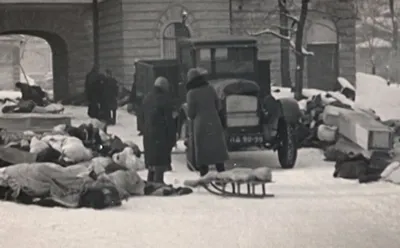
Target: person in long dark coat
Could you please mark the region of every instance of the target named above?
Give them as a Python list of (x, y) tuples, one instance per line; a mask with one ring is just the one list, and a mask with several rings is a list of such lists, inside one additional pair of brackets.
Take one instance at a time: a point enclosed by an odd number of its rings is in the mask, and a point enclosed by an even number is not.
[(187, 79), (188, 78), (186, 99), (188, 106), (188, 117), (192, 120), (193, 126), (196, 164), (199, 169), (200, 175), (203, 176), (207, 174), (209, 170), (209, 165), (215, 164), (217, 171), (221, 172), (225, 170), (224, 162), (229, 159), (226, 141), (222, 124), (220, 117), (220, 109), (221, 111), (220, 101), (215, 90), (200, 73), (197, 69), (193, 68), (188, 71)]
[(108, 123), (116, 125), (116, 117), (118, 105), (118, 83), (116, 79), (112, 76), (112, 71), (108, 69), (106, 71), (106, 78), (104, 84), (104, 93), (105, 97), (104, 102), (104, 107), (103, 107), (105, 112), (109, 112), (110, 113), (106, 115), (109, 117)]
[(86, 98), (88, 102), (88, 116), (92, 118), (99, 118), (100, 110), (100, 102), (101, 90), (99, 87), (101, 81), (99, 71), (97, 66), (94, 66), (90, 72), (86, 75), (85, 86), (85, 92)]
[(169, 92), (169, 83), (167, 79), (163, 77), (160, 77), (156, 79), (153, 90), (147, 94), (143, 101), (142, 107), (144, 123), (143, 132), (143, 140), (145, 163), (149, 171), (147, 180), (153, 182), (164, 183), (164, 173), (170, 169), (171, 165), (171, 154), (173, 146), (175, 145), (176, 137), (173, 115), (173, 108), (172, 99)]

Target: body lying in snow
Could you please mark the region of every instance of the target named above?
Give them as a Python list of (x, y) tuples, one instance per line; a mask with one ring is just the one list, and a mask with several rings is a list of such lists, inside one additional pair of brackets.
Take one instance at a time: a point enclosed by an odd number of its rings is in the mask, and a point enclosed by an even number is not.
[(162, 196), (169, 195), (179, 195), (191, 193), (192, 191), (186, 188), (173, 188), (172, 186), (160, 184), (150, 184), (141, 179), (137, 172), (145, 167), (143, 162), (136, 156), (131, 148), (127, 147), (120, 153), (114, 154), (112, 158), (106, 157), (98, 157), (91, 160), (66, 167), (53, 163), (34, 163), (30, 164), (26, 163), (13, 165), (0, 169), (0, 195), (3, 199), (21, 201), (24, 203), (36, 203), (40, 205), (52, 206), (57, 205), (71, 208), (84, 207), (102, 208), (120, 205), (122, 200), (131, 196), (156, 195)]
[(106, 133), (106, 126), (102, 126), (102, 122), (95, 120), (88, 124), (83, 124), (78, 127), (75, 127), (67, 125), (61, 125), (57, 126), (53, 129), (53, 133), (68, 135), (75, 137), (81, 140), (86, 147), (91, 149), (96, 152), (100, 155), (105, 156), (111, 156), (116, 153), (121, 152), (124, 148), (129, 147), (133, 149), (135, 154), (140, 158), (141, 152), (138, 146), (132, 142), (123, 142), (118, 136), (112, 135)]

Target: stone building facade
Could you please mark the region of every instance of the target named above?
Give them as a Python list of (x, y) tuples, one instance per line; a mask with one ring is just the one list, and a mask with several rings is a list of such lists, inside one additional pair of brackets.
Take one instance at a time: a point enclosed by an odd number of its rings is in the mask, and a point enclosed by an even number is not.
[[(168, 32), (173, 24), (181, 21), (181, 15), (184, 10), (188, 15), (186, 23), (192, 36), (206, 36), (216, 34), (224, 34), (245, 35), (249, 32), (261, 30), (279, 24), (279, 19), (276, 0), (265, 1), (255, 0), (205, 0), (200, 2), (195, 0), (149, 0), (145, 1), (135, 0), (109, 0), (102, 3), (101, 18), (101, 62), (104, 67), (109, 67), (115, 71), (121, 81), (128, 85), (132, 82), (135, 59), (150, 59), (167, 57)], [(355, 82), (355, 29), (354, 6), (352, 0), (320, 0), (313, 3), (309, 15), (309, 21), (307, 22), (305, 44), (313, 44), (319, 56), (307, 59), (315, 69), (305, 68), (305, 77), (309, 76), (316, 82), (308, 86), (316, 87), (317, 82), (327, 80), (323, 75), (319, 76), (321, 70), (329, 70), (329, 68), (321, 68), (314, 66), (320, 64), (321, 60), (340, 75), (346, 78), (351, 82)], [(276, 84), (280, 84), (280, 40), (270, 35), (259, 36), (259, 58), (271, 60), (272, 79)], [(313, 40), (307, 41), (307, 37)], [(315, 43), (321, 45), (315, 47)], [(293, 63), (292, 69), (296, 68)]]
[[(101, 69), (111, 68), (119, 81), (129, 88), (133, 80), (134, 61), (138, 59), (170, 58), (173, 54), (173, 37), (184, 10), (188, 16), (186, 22), (191, 36), (209, 36), (215, 34), (245, 34), (250, 31), (255, 31), (278, 24), (277, 0), (264, 1), (256, 0), (204, 0), (200, 2), (195, 0), (106, 0), (99, 3), (99, 24), (100, 28), (99, 43)], [(93, 65), (93, 42), (91, 5), (87, 3), (74, 4), (56, 3), (40, 3), (29, 4), (0, 4), (0, 34), (21, 34), (37, 36), (46, 40), (52, 48), (53, 58), (54, 91), (56, 99), (63, 99), (82, 92), (84, 83), (85, 75)], [(328, 74), (320, 71), (330, 71), (332, 75), (340, 74), (351, 82), (355, 81), (355, 25), (353, 0), (314, 0), (309, 19), (317, 22), (308, 22), (306, 44), (316, 51), (318, 55), (307, 59), (306, 80), (312, 88), (320, 82), (332, 80), (333, 75), (328, 79), (321, 76)], [(280, 84), (280, 74), (279, 39), (268, 35), (259, 36), (259, 58), (271, 60), (272, 78), (273, 82)], [(315, 26), (318, 21), (323, 24)]]

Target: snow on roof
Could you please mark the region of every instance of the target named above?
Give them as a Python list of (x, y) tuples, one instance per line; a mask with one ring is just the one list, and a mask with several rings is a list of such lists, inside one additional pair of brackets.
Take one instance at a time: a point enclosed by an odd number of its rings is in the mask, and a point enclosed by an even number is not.
[(392, 45), (391, 42), (385, 40), (380, 38), (374, 38), (369, 41), (365, 41), (357, 44), (356, 46), (357, 50), (359, 48), (370, 48), (371, 46), (375, 48), (391, 48)]

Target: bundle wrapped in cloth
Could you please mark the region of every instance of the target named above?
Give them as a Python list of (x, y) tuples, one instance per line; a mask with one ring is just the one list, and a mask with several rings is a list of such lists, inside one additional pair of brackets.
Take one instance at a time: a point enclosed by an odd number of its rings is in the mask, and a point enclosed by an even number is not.
[(218, 172), (214, 171), (210, 172), (206, 175), (195, 180), (188, 180), (184, 181), (184, 185), (191, 187), (196, 187), (209, 184), (213, 182), (232, 183), (243, 183), (260, 182), (265, 183), (272, 182), (272, 176), (271, 169), (264, 167), (254, 169), (248, 168), (234, 168), (234, 169), (222, 172)]

